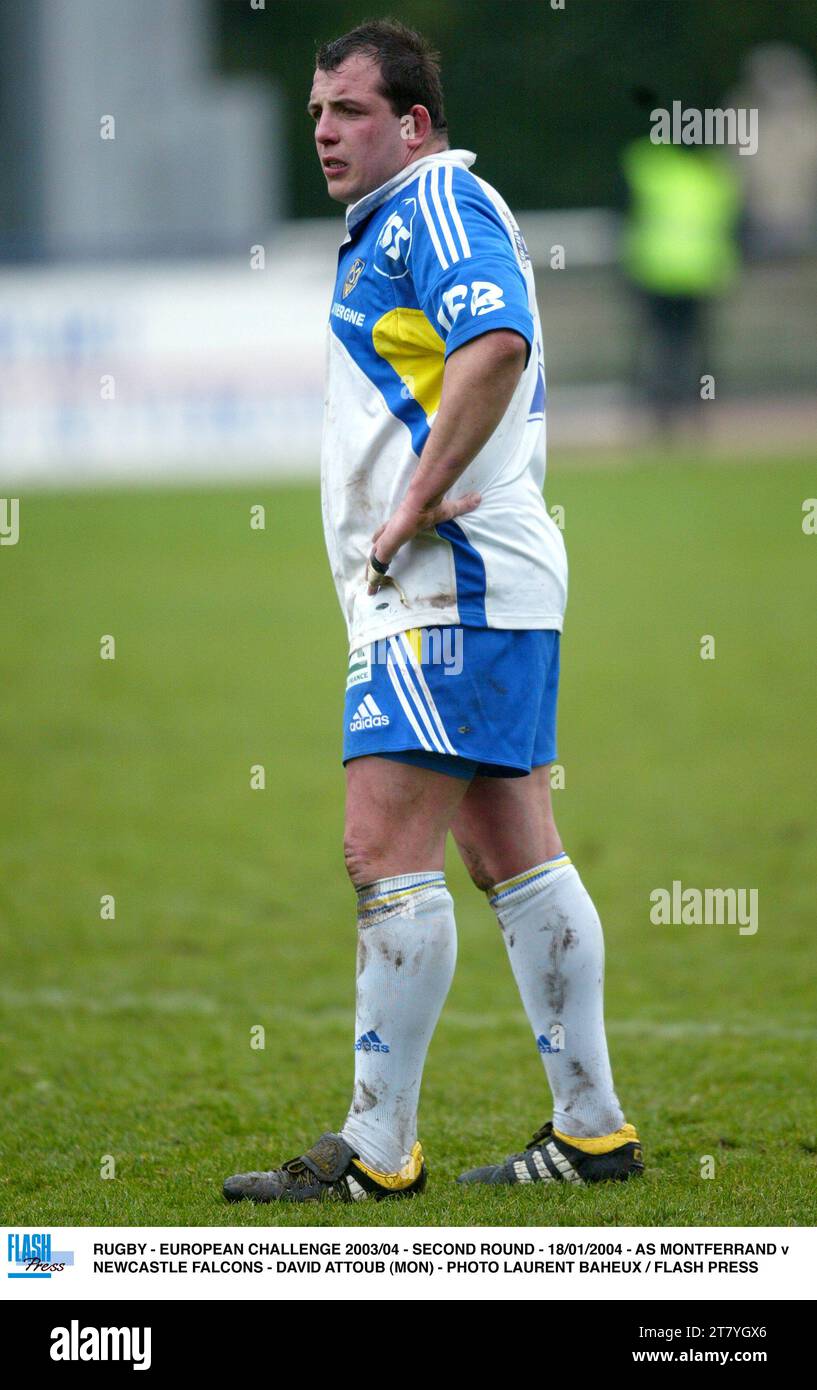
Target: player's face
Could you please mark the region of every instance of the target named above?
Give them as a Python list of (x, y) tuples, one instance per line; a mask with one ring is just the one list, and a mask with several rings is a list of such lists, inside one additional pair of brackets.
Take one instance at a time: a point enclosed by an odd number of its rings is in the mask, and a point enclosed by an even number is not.
[(329, 196), (345, 204), (351, 204), (382, 184), (410, 161), (411, 154), (400, 134), (400, 120), (379, 90), (380, 76), (377, 64), (372, 59), (353, 53), (336, 71), (315, 71), (308, 109), (315, 122), (316, 147), (326, 179)]

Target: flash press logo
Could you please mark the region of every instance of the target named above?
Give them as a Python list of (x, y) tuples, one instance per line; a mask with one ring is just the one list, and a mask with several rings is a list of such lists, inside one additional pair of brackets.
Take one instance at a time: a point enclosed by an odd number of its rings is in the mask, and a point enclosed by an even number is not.
[(11, 1279), (50, 1279), (54, 1273), (63, 1272), (67, 1266), (72, 1266), (74, 1262), (74, 1251), (53, 1251), (51, 1233), (39, 1232), (9, 1233), (7, 1240), (7, 1260), (10, 1267), (7, 1271), (7, 1277)]
[(73, 1319), (68, 1327), (60, 1326), (52, 1328), (50, 1357), (54, 1361), (114, 1361), (131, 1362), (134, 1371), (148, 1370), (151, 1365), (151, 1339), (152, 1329), (148, 1327), (100, 1327), (87, 1326), (80, 1328), (78, 1320)]

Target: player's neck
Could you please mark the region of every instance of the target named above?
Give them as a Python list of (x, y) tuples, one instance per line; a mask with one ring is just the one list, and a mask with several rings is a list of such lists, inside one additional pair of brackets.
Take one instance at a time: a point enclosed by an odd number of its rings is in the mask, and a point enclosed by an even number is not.
[(446, 144), (442, 144), (437, 140), (428, 142), (414, 152), (404, 164), (394, 169), (390, 175), (353, 202), (361, 201), (393, 181), (408, 170), (415, 164), (433, 155), (445, 153), (451, 148)]

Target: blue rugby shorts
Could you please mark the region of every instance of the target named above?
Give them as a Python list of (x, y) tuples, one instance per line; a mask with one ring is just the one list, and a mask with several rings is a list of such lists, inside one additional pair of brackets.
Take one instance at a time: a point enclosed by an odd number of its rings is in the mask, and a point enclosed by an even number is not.
[(344, 720), (343, 761), (374, 754), (468, 779), (477, 774), (502, 777), (527, 775), (533, 767), (556, 760), (556, 718), (561, 635), (554, 629), (505, 629), (470, 627), (413, 628), (373, 643), (351, 654), (348, 667)]

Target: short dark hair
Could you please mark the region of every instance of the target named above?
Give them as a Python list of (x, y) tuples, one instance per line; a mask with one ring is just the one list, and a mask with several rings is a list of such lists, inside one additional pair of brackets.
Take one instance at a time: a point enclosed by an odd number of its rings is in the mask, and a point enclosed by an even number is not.
[(434, 133), (447, 135), (448, 128), (444, 110), (439, 55), (424, 36), (391, 18), (366, 21), (337, 39), (322, 44), (316, 52), (316, 67), (323, 71), (333, 71), (352, 55), (358, 53), (374, 58), (379, 66), (381, 78), (380, 93), (389, 101), (395, 115), (405, 115), (415, 103), (425, 106), (429, 112)]

